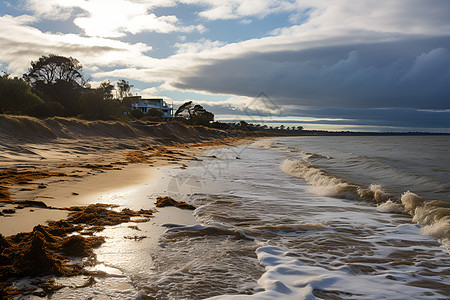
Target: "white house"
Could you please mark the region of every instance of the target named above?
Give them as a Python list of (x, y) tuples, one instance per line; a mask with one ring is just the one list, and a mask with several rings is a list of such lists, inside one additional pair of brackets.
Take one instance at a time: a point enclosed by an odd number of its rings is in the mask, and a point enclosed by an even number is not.
[(132, 110), (136, 109), (140, 109), (143, 113), (147, 113), (150, 109), (156, 109), (162, 112), (162, 118), (173, 118), (173, 105), (171, 104), (167, 104), (162, 98), (158, 98), (142, 99), (139, 95), (136, 102), (131, 103)]

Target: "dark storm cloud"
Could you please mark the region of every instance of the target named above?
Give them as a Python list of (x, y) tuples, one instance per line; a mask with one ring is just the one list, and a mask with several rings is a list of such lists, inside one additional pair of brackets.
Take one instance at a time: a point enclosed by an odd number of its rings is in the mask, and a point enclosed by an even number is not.
[(229, 59), (213, 60), (198, 68), (193, 73), (187, 72), (173, 85), (182, 89), (195, 89), (215, 93), (232, 94), (253, 97), (263, 91), (280, 105), (294, 105), (313, 108), (335, 107), (342, 108), (405, 108), (428, 109), (450, 109), (450, 37), (416, 38), (410, 37), (401, 41), (367, 44), (355, 44), (342, 46), (326, 47), (297, 51), (281, 51), (265, 53), (250, 53)]

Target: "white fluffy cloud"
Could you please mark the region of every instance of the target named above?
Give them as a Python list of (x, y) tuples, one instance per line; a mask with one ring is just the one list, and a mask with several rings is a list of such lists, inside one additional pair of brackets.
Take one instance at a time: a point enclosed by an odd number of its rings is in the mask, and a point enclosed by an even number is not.
[(199, 15), (209, 20), (226, 19), (233, 19), (249, 17), (256, 17), (261, 18), (274, 13), (286, 11), (292, 8), (290, 1), (274, 0), (238, 0), (220, 1), (210, 0), (196, 1), (182, 0), (182, 2), (196, 4), (201, 4), (206, 5), (206, 9), (200, 12)]
[[(175, 32), (187, 32), (198, 31), (202, 32), (206, 29), (200, 24), (196, 26), (183, 26), (175, 15), (157, 16), (150, 11), (156, 7), (175, 6), (175, 1), (143, 1), (121, 0), (50, 0), (43, 2), (39, 0), (27, 0), (27, 7), (39, 17), (46, 19), (68, 19), (74, 15), (73, 23), (83, 30), (86, 35), (98, 37), (110, 37), (115, 38), (124, 36), (128, 33), (135, 34), (142, 32), (148, 31), (164, 33)], [(77, 13), (77, 9), (82, 11)]]
[(0, 61), (7, 65), (9, 70), (18, 75), (24, 72), (30, 64), (30, 61), (51, 53), (79, 58), (87, 69), (95, 69), (106, 66), (110, 67), (115, 66), (129, 66), (150, 67), (159, 61), (143, 54), (151, 49), (151, 47), (142, 43), (131, 44), (109, 39), (90, 37), (83, 37), (73, 34), (57, 34), (45, 33), (31, 26), (37, 19), (27, 15), (15, 17), (5, 15), (0, 18), (0, 45), (2, 45), (2, 54)]

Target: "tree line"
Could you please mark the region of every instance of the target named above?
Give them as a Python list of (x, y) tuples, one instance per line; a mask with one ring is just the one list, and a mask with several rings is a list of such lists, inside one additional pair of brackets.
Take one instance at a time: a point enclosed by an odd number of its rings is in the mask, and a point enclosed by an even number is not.
[(73, 117), (78, 117), (91, 120), (101, 120), (120, 119), (124, 117), (123, 112), (129, 110), (130, 103), (123, 100), (130, 95), (131, 86), (128, 81), (121, 79), (114, 85), (108, 80), (102, 82), (98, 88), (91, 88), (84, 73), (82, 64), (75, 58), (50, 54), (31, 62), (31, 66), (21, 78), (17, 77), (11, 78), (10, 74), (4, 72), (0, 77), (0, 113), (23, 114), (41, 118), (56, 116)]
[[(154, 120), (161, 120), (162, 112), (156, 109), (151, 109), (145, 114), (139, 110), (131, 110), (131, 105), (134, 100), (130, 91), (132, 86), (124, 79), (119, 80), (116, 84), (112, 84), (109, 80), (103, 81), (98, 88), (92, 88), (83, 72), (83, 65), (75, 58), (50, 54), (31, 62), (31, 66), (21, 78), (17, 77), (11, 78), (10, 74), (4, 72), (0, 77), (0, 114), (15, 114), (28, 115), (40, 118), (45, 118), (54, 116), (75, 117), (90, 120), (131, 120), (135, 119)], [(244, 121), (233, 123), (214, 122), (214, 114), (205, 110), (202, 106), (189, 101), (180, 106), (176, 112), (174, 120), (191, 125), (200, 125), (225, 130), (285, 132), (290, 134), (301, 132), (302, 127), (292, 128), (262, 126), (257, 124), (250, 124)], [(131, 112), (125, 116), (124, 112)]]

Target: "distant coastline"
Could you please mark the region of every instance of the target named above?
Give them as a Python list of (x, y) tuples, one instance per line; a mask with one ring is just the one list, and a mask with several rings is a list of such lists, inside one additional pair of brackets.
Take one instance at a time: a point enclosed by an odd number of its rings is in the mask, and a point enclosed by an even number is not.
[(441, 132), (437, 133), (431, 132), (370, 132), (348, 131), (332, 131), (310, 130), (304, 130), (298, 135), (303, 136), (435, 136), (450, 135), (450, 133)]

